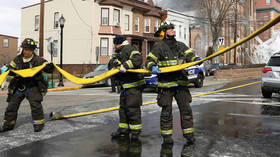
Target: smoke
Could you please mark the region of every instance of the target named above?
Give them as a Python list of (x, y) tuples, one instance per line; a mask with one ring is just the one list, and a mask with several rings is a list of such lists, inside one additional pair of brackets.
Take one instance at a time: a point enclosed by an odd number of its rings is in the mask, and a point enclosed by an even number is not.
[(162, 7), (163, 9), (167, 9), (167, 8), (178, 11), (191, 11), (198, 10), (200, 7), (200, 2), (203, 0), (154, 0), (155, 4), (158, 6)]

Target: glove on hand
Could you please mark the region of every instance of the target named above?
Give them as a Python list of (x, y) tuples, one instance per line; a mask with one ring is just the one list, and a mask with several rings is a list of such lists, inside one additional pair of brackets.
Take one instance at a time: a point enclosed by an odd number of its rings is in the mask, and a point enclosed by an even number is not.
[(152, 74), (158, 74), (161, 70), (156, 66), (152, 66), (151, 68)]
[(121, 65), (119, 69), (121, 71), (119, 72), (125, 73), (127, 69), (122, 65)]

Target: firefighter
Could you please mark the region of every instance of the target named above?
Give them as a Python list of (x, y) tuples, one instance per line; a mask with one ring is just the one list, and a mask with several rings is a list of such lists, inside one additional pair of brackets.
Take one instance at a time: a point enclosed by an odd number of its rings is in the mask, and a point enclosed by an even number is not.
[(141, 68), (142, 62), (142, 56), (140, 52), (136, 50), (136, 48), (129, 44), (125, 37), (121, 35), (117, 35), (113, 41), (115, 47), (116, 55), (116, 59), (113, 64), (118, 67), (121, 73), (115, 77), (121, 85), (123, 89), (120, 94), (119, 123), (119, 127), (117, 131), (112, 133), (113, 138), (124, 136), (129, 136), (131, 133), (131, 140), (138, 140), (139, 135), (141, 132), (142, 127), (141, 118), (141, 111), (140, 107), (142, 104), (142, 87), (145, 83), (144, 79), (143, 74), (126, 72), (128, 68), (129, 69), (137, 69)]
[[(8, 105), (5, 112), (3, 123), (1, 130), (1, 132), (9, 131), (13, 129), (16, 123), (18, 111), (21, 102), (26, 98), (29, 102), (31, 107), (31, 111), (33, 122), (34, 132), (39, 132), (43, 129), (45, 120), (44, 121), (44, 117), (43, 108), (41, 103), (43, 98), (47, 91), (48, 84), (43, 78), (42, 70), (34, 76), (25, 78), (19, 76), (14, 73), (10, 73), (13, 77), (8, 87), (8, 95), (7, 99)], [(39, 66), (43, 64), (46, 60), (36, 55), (34, 52), (37, 47), (37, 43), (31, 38), (27, 38), (21, 43), (22, 51), (20, 55), (19, 55), (13, 60), (9, 63), (8, 68), (11, 70), (19, 70), (26, 69)], [(54, 65), (51, 63), (47, 64), (43, 71), (50, 73), (53, 71)]]
[(193, 144), (195, 140), (194, 135), (193, 120), (192, 111), (189, 103), (193, 100), (187, 86), (188, 82), (187, 74), (185, 70), (168, 73), (160, 73), (160, 67), (167, 67), (176, 65), (180, 64), (184, 62), (190, 62), (200, 60), (200, 58), (194, 55), (191, 49), (181, 42), (176, 41), (174, 33), (174, 25), (166, 21), (165, 21), (160, 24), (159, 29), (155, 34), (155, 37), (159, 37), (163, 40), (156, 44), (152, 51), (148, 54), (146, 64), (146, 68), (151, 70), (153, 74), (158, 74), (158, 86), (159, 90), (157, 100), (158, 105), (162, 108), (160, 118), (160, 122), (161, 134), (163, 138), (163, 143), (173, 143), (172, 134), (172, 104), (173, 96), (176, 100), (180, 111), (181, 119), (181, 126), (183, 134), (189, 144)]

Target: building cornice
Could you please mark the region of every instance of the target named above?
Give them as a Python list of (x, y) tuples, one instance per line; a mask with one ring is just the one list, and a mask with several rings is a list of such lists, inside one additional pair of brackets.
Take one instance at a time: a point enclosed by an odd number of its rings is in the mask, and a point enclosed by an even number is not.
[(268, 7), (264, 8), (258, 8), (257, 7), (256, 12), (261, 12), (274, 11), (278, 13), (280, 13), (280, 10), (274, 7)]
[(18, 39), (18, 37), (11, 36), (7, 35), (0, 34), (0, 38), (1, 36), (5, 37)]

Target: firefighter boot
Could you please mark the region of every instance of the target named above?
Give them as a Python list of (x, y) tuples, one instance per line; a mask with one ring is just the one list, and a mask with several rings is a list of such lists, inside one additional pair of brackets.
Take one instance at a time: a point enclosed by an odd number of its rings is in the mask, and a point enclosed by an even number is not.
[(15, 125), (15, 121), (8, 122), (5, 120), (3, 120), (3, 125), (0, 129), (0, 132), (4, 132), (8, 131), (13, 130), (13, 129)]
[(187, 141), (186, 142), (187, 145), (193, 145), (195, 141), (194, 134), (192, 133), (187, 133), (189, 134), (184, 134), (184, 138), (185, 137)]
[(112, 138), (117, 138), (127, 136), (129, 136), (129, 132), (128, 129), (123, 128), (119, 128), (116, 132), (114, 132), (111, 134)]
[(44, 126), (44, 124), (37, 124), (35, 125), (34, 126), (34, 132), (39, 132), (43, 130)]
[(140, 131), (132, 131), (131, 134), (131, 141), (139, 141), (139, 137)]
[(163, 136), (163, 143), (168, 144), (173, 144), (173, 142), (172, 135), (166, 135), (168, 136)]

